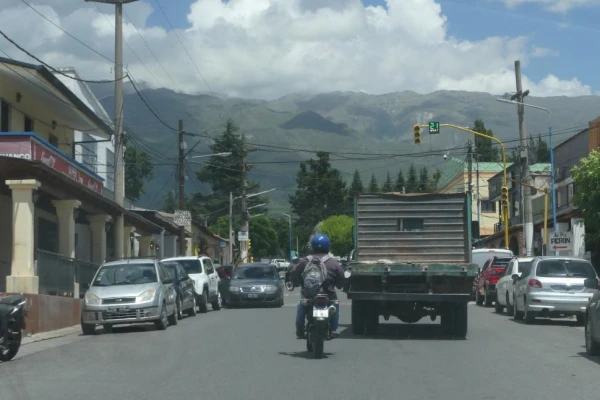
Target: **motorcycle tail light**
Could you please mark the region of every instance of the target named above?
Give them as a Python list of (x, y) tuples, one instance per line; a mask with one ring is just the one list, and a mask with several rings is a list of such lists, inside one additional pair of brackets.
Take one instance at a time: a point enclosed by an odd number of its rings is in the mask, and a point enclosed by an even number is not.
[(315, 304), (319, 306), (326, 306), (328, 302), (328, 299), (324, 297), (317, 297), (315, 300)]

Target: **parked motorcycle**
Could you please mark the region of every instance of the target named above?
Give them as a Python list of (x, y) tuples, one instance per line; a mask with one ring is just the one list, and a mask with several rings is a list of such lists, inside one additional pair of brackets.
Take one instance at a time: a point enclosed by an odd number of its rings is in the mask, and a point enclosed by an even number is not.
[(26, 328), (25, 319), (27, 312), (27, 298), (22, 294), (3, 297), (0, 301), (0, 361), (9, 361), (15, 357), (20, 347), (22, 338), (22, 331)]
[(324, 351), (324, 342), (329, 339), (330, 333), (330, 323), (331, 319), (337, 310), (330, 300), (328, 295), (320, 294), (312, 301), (308, 301), (307, 308), (307, 313), (306, 342), (307, 350), (313, 353), (314, 358), (319, 359), (323, 357)]

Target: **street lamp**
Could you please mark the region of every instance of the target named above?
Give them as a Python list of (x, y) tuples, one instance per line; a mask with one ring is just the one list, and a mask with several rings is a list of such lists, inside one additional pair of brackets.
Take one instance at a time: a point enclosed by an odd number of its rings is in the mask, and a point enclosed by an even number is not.
[(291, 216), (290, 214), (282, 213), (282, 215), (287, 216), (289, 221), (289, 241), (290, 257), (290, 261), (291, 263), (293, 257), (292, 250), (293, 243), (292, 245), (292, 221)]
[[(557, 232), (556, 206), (555, 191), (555, 182), (553, 149), (552, 134), (551, 111), (546, 108), (516, 101), (497, 98), (496, 100), (500, 102), (511, 104), (520, 105), (537, 109), (547, 112), (548, 118), (549, 143), (550, 151), (551, 177), (551, 193), (552, 205), (553, 227), (553, 232)], [(556, 250), (555, 253), (556, 256)]]
[(229, 152), (221, 152), (223, 153), (208, 154), (202, 155), (198, 155), (190, 157), (191, 158), (199, 158), (217, 156), (229, 156), (233, 153)]

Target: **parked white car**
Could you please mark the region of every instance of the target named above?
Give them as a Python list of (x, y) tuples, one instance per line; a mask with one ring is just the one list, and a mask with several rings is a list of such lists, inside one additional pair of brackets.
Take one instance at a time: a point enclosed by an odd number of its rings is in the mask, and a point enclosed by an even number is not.
[(194, 290), (200, 313), (208, 312), (208, 304), (211, 304), (213, 310), (220, 310), (222, 303), (221, 294), (219, 290), (220, 279), (211, 259), (205, 256), (186, 256), (184, 257), (175, 257), (161, 260), (165, 262), (170, 261), (175, 261), (182, 265), (185, 270), (194, 283)]
[(275, 265), (278, 270), (286, 269), (288, 268), (290, 264), (287, 260), (283, 259), (275, 259), (271, 260), (270, 264)]
[(523, 257), (525, 258), (514, 257), (510, 262), (496, 285), (496, 289), (495, 310), (497, 313), (501, 313), (505, 307), (509, 315), (513, 315), (513, 307), (514, 301), (513, 302), (514, 285), (515, 287), (513, 276), (515, 274), (520, 277), (522, 273), (531, 263), (534, 258), (532, 257)]

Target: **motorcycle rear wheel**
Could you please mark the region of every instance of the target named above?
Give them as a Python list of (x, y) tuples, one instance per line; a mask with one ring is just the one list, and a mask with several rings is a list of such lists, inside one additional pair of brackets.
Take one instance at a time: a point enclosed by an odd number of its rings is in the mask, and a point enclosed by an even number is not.
[(4, 362), (12, 360), (17, 354), (21, 344), (22, 334), (21, 330), (19, 330), (13, 343), (7, 348), (0, 348), (0, 361)]

